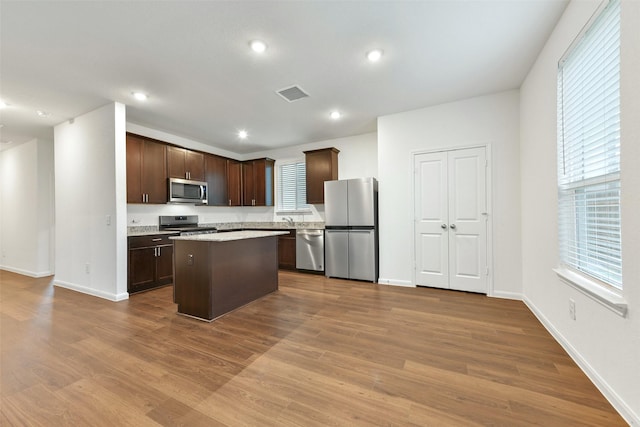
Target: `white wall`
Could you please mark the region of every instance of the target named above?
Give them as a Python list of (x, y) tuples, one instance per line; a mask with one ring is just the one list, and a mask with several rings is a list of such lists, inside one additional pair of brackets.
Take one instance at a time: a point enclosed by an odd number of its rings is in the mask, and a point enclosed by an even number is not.
[(56, 126), (54, 130), (55, 150), (56, 232), (56, 268), (55, 285), (117, 301), (128, 298), (127, 287), (126, 228), (125, 217), (126, 189), (125, 108), (123, 104), (113, 103)]
[(51, 141), (33, 140), (0, 152), (0, 268), (34, 277), (43, 277), (53, 274), (53, 177), (53, 145)]
[[(340, 150), (338, 158), (338, 174), (340, 179), (370, 176), (377, 177), (377, 133), (371, 133), (350, 137), (322, 141), (242, 155), (221, 151), (216, 148), (136, 125), (129, 124), (127, 127), (129, 131), (198, 150), (226, 156), (240, 160), (267, 157), (276, 160), (276, 167), (279, 162), (298, 159), (304, 160), (304, 151), (332, 147)], [(198, 215), (200, 223), (249, 222), (282, 222), (284, 214), (278, 212), (272, 207), (218, 207), (183, 205), (154, 205), (128, 204), (128, 226), (157, 226), (159, 215)], [(290, 216), (295, 220), (303, 222), (324, 221), (324, 205), (312, 206), (312, 212), (308, 214), (285, 215)]]
[(520, 244), (519, 135), (519, 95), (517, 90), (495, 94), (382, 117), (378, 118), (378, 142), (380, 226), (380, 281), (385, 283), (413, 285), (413, 152), (491, 144), (492, 188), (492, 206), (490, 213), (493, 229), (493, 264), (492, 270), (493, 288), (489, 290), (491, 295), (518, 299), (521, 294)]
[[(558, 262), (556, 142), (556, 82), (558, 61), (599, 5), (600, 1), (571, 1), (521, 88), (521, 145), (522, 217), (522, 278), (525, 300), (535, 313), (621, 413), (631, 423), (640, 424), (640, 265), (638, 256), (640, 252), (640, 199), (638, 191), (640, 186), (640, 85), (638, 77), (640, 73), (640, 1), (622, 1), (621, 34), (621, 121), (623, 269), (624, 296), (628, 303), (628, 316), (623, 318), (571, 287), (561, 282), (552, 270)], [(576, 320), (571, 320), (568, 313), (570, 297), (576, 302)]]

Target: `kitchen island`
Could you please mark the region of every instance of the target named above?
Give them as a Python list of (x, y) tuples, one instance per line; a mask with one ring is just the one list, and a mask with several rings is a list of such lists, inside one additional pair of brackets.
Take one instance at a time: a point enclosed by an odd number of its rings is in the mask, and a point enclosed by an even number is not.
[(178, 313), (203, 320), (210, 321), (220, 316), (270, 293), (278, 290), (278, 236), (287, 232), (275, 231), (237, 231), (224, 233), (214, 233), (171, 237), (174, 242), (174, 301), (178, 306)]

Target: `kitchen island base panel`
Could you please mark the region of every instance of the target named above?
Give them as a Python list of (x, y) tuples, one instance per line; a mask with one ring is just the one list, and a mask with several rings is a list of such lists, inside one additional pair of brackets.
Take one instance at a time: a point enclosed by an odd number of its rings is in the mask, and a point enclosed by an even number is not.
[(179, 313), (204, 320), (210, 321), (222, 315), (245, 305), (278, 289), (278, 241), (277, 236), (215, 242), (211, 241), (174, 240), (174, 267), (175, 299)]

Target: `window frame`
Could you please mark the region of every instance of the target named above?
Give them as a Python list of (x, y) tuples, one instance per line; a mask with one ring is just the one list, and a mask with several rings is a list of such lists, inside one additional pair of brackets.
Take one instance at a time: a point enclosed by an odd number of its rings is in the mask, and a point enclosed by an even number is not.
[[(622, 265), (622, 230), (620, 182), (620, 74), (619, 55), (620, 31), (619, 22), (620, 0), (611, 0), (602, 4), (564, 54), (558, 63), (557, 121), (558, 221), (559, 266), (554, 270), (563, 281), (622, 316), (626, 316), (626, 302), (622, 297), (623, 288)], [(584, 74), (578, 67), (572, 70), (579, 73), (574, 80), (568, 80), (565, 75), (565, 63), (594, 58), (586, 51), (597, 48), (598, 37), (606, 37), (603, 41), (615, 41), (618, 51), (617, 75), (602, 80), (602, 82), (618, 84), (613, 88), (617, 95), (617, 103), (613, 104), (617, 115), (617, 139), (613, 139), (618, 151), (611, 157), (606, 150), (601, 153), (593, 151), (593, 147), (610, 148), (612, 139), (608, 133), (594, 139), (586, 136), (585, 127), (575, 127), (581, 131), (577, 144), (565, 143), (566, 129), (565, 111), (568, 105), (565, 101), (566, 89), (580, 82)], [(581, 98), (579, 108), (596, 105), (603, 107), (611, 104), (599, 104), (600, 99), (610, 101), (608, 90), (600, 92), (591, 89), (587, 91), (582, 87), (577, 91)], [(610, 8), (617, 8), (618, 18), (617, 39), (609, 39), (610, 21)], [(609, 246), (607, 222), (611, 218), (616, 219), (613, 229), (618, 231), (618, 240), (612, 240), (617, 246)], [(602, 259), (612, 254), (619, 257), (619, 261), (604, 275), (597, 271), (609, 262)], [(590, 124), (597, 123), (604, 130), (611, 130), (609, 114), (604, 114), (602, 119), (594, 120), (587, 116)], [(591, 76), (609, 69), (596, 67), (584, 69)], [(595, 152), (597, 161), (591, 164), (588, 156)], [(609, 167), (611, 159), (617, 160), (617, 169)], [(583, 44), (587, 38), (598, 36), (588, 45)], [(617, 193), (617, 198), (608, 199), (606, 193)], [(583, 259), (583, 252), (589, 252), (590, 259)], [(589, 200), (597, 200), (600, 204), (588, 204)], [(580, 234), (589, 235), (585, 239)], [(604, 65), (612, 64), (607, 60)]]
[[(312, 212), (310, 205), (305, 203), (301, 205), (298, 204), (297, 195), (296, 196), (296, 205), (299, 206), (294, 209), (284, 208), (283, 204), (281, 188), (282, 188), (281, 182), (282, 178), (282, 167), (294, 164), (305, 164), (305, 158), (294, 158), (296, 159), (276, 160), (275, 169), (275, 181), (277, 194), (276, 195), (276, 205), (275, 209), (277, 214), (308, 214)], [(306, 193), (306, 178), (304, 183), (305, 187), (305, 195)]]

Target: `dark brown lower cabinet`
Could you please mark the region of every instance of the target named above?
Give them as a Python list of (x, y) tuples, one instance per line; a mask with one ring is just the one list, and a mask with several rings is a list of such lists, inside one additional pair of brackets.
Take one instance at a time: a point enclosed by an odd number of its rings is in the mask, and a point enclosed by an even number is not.
[(278, 248), (279, 268), (287, 270), (296, 270), (296, 230), (285, 230), (290, 232), (288, 233), (290, 234), (278, 236)]
[(147, 236), (137, 236), (128, 238), (128, 291), (130, 294), (159, 287), (173, 283), (173, 242), (169, 239), (169, 235), (149, 235)]

